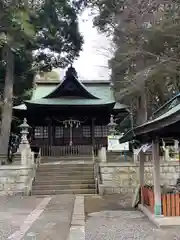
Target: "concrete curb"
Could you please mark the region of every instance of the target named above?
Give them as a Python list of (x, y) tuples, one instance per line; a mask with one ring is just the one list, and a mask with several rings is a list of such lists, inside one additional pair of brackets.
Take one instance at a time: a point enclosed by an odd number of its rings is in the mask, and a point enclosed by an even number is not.
[(85, 240), (85, 221), (84, 204), (84, 196), (80, 196), (80, 195), (75, 197), (74, 208), (72, 216), (72, 218), (70, 230), (68, 238), (68, 240)]
[(166, 217), (162, 216), (164, 215), (156, 216), (149, 211), (146, 207), (141, 204), (139, 204), (139, 208), (150, 220), (151, 221), (159, 228), (162, 227), (170, 226), (172, 227), (176, 226), (180, 226), (180, 217), (178, 216), (174, 216)]
[(160, 228), (160, 226), (158, 222), (156, 220), (154, 214), (151, 213), (146, 207), (141, 204), (139, 204), (138, 207), (149, 219), (151, 221), (159, 228)]

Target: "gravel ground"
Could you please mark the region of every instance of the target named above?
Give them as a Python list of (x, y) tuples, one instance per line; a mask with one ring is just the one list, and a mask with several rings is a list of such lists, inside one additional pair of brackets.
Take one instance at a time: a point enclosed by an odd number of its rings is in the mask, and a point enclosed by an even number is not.
[[(114, 196), (112, 195), (108, 197), (99, 198), (85, 197), (86, 223), (86, 240), (149, 240), (180, 240), (180, 228), (173, 228), (159, 229), (152, 223), (149, 220), (144, 214), (137, 210), (131, 209), (130, 204), (130, 199), (126, 200), (125, 196), (116, 195)], [(93, 204), (94, 206), (95, 211), (93, 211)]]

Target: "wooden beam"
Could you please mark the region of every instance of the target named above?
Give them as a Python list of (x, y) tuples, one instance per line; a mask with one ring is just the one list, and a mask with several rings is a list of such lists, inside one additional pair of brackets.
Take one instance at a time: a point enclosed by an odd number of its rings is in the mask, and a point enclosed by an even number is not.
[(140, 165), (139, 172), (140, 180), (141, 194), (141, 204), (144, 204), (144, 200), (142, 188), (144, 187), (144, 165), (145, 159), (145, 155), (141, 150), (139, 158), (140, 160)]
[(48, 124), (48, 145), (50, 145), (51, 147), (53, 138), (52, 136), (52, 132), (53, 134), (52, 129), (52, 119), (49, 118), (47, 122)]
[(94, 132), (95, 134), (94, 128), (95, 130), (95, 118), (92, 118), (91, 127), (91, 141), (93, 148), (95, 145), (95, 135)]
[(160, 165), (159, 148), (159, 141), (157, 140), (153, 140), (152, 143), (152, 150), (153, 168), (153, 173), (154, 191), (154, 214), (157, 215), (157, 216), (162, 214), (161, 205), (161, 195), (160, 178)]

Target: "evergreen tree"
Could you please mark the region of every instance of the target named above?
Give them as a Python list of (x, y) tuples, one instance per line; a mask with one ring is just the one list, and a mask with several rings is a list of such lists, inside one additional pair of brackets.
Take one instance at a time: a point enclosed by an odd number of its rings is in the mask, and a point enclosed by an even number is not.
[(0, 148), (0, 154), (7, 154), (12, 115), (13, 96), (13, 92), (15, 69), (15, 59), (19, 53), (25, 52), (26, 57), (29, 50), (30, 54), (34, 51), (36, 51), (32, 66), (31, 66), (33, 70), (44, 70), (48, 71), (52, 69), (52, 67), (63, 67), (70, 63), (78, 56), (82, 46), (83, 40), (78, 28), (78, 21), (77, 16), (82, 6), (79, 2), (75, 3), (68, 0), (44, 0), (40, 1), (38, 0), (28, 1), (0, 0), (0, 34), (1, 56), (2, 63), (5, 65), (5, 77), (1, 125)]
[(98, 27), (100, 31), (105, 32), (113, 37), (113, 41), (115, 45), (114, 57), (110, 60), (110, 67), (112, 71), (111, 79), (113, 83), (117, 100), (124, 101), (131, 106), (131, 110), (134, 114), (139, 124), (145, 121), (153, 111), (174, 95), (180, 90), (179, 73), (180, 66), (179, 61), (180, 57), (179, 52), (180, 41), (179, 37), (180, 27), (180, 9), (178, 0), (172, 1), (156, 0), (148, 1), (142, 0), (138, 1), (134, 0), (121, 1), (107, 0), (92, 0), (91, 4), (98, 9), (98, 14), (94, 19), (94, 25)]

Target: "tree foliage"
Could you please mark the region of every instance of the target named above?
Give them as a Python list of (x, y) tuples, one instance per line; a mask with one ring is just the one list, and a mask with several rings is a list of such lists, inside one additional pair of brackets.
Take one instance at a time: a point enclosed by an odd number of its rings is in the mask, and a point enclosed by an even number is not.
[[(72, 62), (75, 58), (79, 56), (79, 51), (81, 50), (83, 39), (79, 31), (77, 14), (81, 5), (74, 5), (71, 1), (65, 0), (52, 0), (50, 1), (45, 1), (40, 11), (36, 20), (37, 34), (36, 33), (35, 42), (30, 47), (33, 49), (37, 50), (35, 61), (38, 62), (44, 62), (44, 66), (50, 67), (52, 70), (52, 67), (63, 67)], [(46, 49), (50, 51), (41, 51)]]
[(148, 1), (142, 0), (137, 1), (133, 0), (99, 0), (92, 3), (98, 10), (98, 14), (94, 19), (94, 25), (98, 27), (100, 31), (105, 32), (109, 34), (113, 34), (113, 40), (115, 44), (115, 51), (114, 56), (110, 61), (110, 66), (112, 70), (112, 74), (111, 78), (114, 84), (114, 87), (117, 99), (124, 100), (133, 106), (134, 110), (139, 107), (137, 103), (137, 99), (139, 95), (143, 95), (143, 103), (146, 104), (146, 110), (149, 109), (150, 113), (170, 98), (180, 90), (179, 73), (180, 66), (179, 62), (180, 32), (180, 15), (179, 0), (170, 1), (158, 0), (159, 1), (152, 0)]
[[(18, 98), (18, 102), (22, 100), (24, 95), (27, 90), (32, 89), (33, 85), (33, 81), (35, 74), (35, 72), (32, 67), (33, 59), (33, 54), (32, 56), (31, 52), (25, 51), (22, 49), (20, 49), (20, 50), (16, 52), (14, 62), (14, 86), (13, 90), (14, 100), (15, 100), (14, 104), (17, 104), (17, 101), (16, 101)], [(0, 90), (1, 100), (3, 100), (3, 92), (5, 81), (6, 70), (6, 66), (3, 59), (1, 59), (0, 64)]]
[[(25, 55), (29, 52), (34, 58), (32, 63), (31, 69), (38, 71), (49, 71), (54, 67), (63, 67), (70, 63), (78, 56), (82, 46), (83, 40), (78, 28), (78, 20), (77, 15), (82, 6), (81, 1), (59, 0), (24, 0), (26, 1), (18, 0), (0, 0), (0, 35), (1, 59), (5, 67), (5, 72), (4, 93), (3, 97), (4, 101), (2, 109), (1, 135), (0, 142), (0, 150), (2, 155), (7, 153), (9, 138), (11, 124), (13, 100), (13, 85), (15, 85), (14, 79), (15, 67), (15, 58), (24, 51)], [(36, 51), (34, 55), (31, 54)]]

